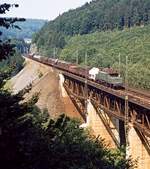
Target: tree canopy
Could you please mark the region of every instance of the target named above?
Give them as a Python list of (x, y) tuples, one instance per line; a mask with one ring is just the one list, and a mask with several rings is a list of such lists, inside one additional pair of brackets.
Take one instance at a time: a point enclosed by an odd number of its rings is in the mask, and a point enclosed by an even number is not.
[[(12, 44), (10, 44), (10, 40), (3, 41), (1, 37), (2, 37), (2, 33), (0, 30), (0, 60), (5, 59), (10, 55), (11, 55), (15, 52), (14, 47), (14, 45)], [(0, 27), (3, 27), (7, 29), (11, 28), (15, 28), (20, 29), (15, 23), (15, 22), (20, 21), (25, 21), (25, 19), (23, 18), (11, 18), (1, 17), (0, 20)], [(4, 14), (10, 10), (10, 8), (14, 7), (16, 8), (20, 5), (16, 4), (12, 4), (4, 3), (2, 4), (0, 4), (0, 14)]]
[(20, 103), (20, 101), (23, 101), (23, 95), (31, 89), (31, 85), (29, 87), (20, 92), (16, 95), (12, 95), (8, 92), (0, 89), (0, 152), (0, 161), (1, 165), (8, 169), (25, 169), (27, 168), (32, 169), (34, 168), (39, 169), (43, 168), (44, 169), (88, 169), (132, 169), (135, 163), (129, 159), (125, 160), (125, 153), (123, 149), (110, 150), (104, 143), (101, 138), (95, 138), (90, 136), (89, 132), (83, 129), (79, 128), (80, 123), (77, 120), (71, 119), (62, 114), (58, 119), (54, 120), (49, 118), (47, 112), (42, 112), (34, 105), (38, 99), (38, 93), (33, 96), (32, 99), (27, 102)]
[[(118, 29), (122, 30), (126, 27), (131, 27), (135, 25), (144, 25), (150, 22), (150, 0), (94, 0), (76, 9), (66, 12), (59, 16), (54, 20), (49, 22), (37, 33), (33, 39), (33, 43), (34, 41), (40, 49), (47, 49), (52, 47), (61, 48), (65, 46), (66, 36), (73, 36), (79, 34), (81, 35), (91, 33), (97, 31), (102, 31)], [(60, 44), (60, 39), (63, 39), (61, 43)]]
[[(88, 56), (87, 62), (89, 66), (106, 67), (110, 66), (116, 68), (114, 69), (121, 69), (121, 76), (125, 78), (126, 62), (126, 56), (128, 56), (128, 79), (130, 87), (141, 88), (146, 90), (150, 90), (150, 85), (149, 81), (150, 73), (150, 64), (149, 49), (150, 40), (149, 36), (150, 30), (150, 26), (148, 25), (143, 28), (137, 27), (130, 29), (126, 29), (123, 31), (113, 31), (97, 32), (86, 35), (78, 35), (73, 37), (68, 40), (67, 44), (64, 48), (60, 53), (60, 59), (72, 62), (76, 62), (78, 56), (78, 63), (82, 65), (85, 64), (85, 50)], [(121, 64), (119, 68), (119, 56)]]

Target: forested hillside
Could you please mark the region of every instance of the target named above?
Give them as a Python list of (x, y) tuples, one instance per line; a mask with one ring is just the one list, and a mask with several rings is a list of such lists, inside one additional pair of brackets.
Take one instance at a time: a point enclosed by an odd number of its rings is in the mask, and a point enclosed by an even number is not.
[(37, 45), (40, 49), (44, 50), (43, 49), (47, 50), (47, 53), (51, 53), (51, 50), (48, 48), (52, 48), (54, 47), (59, 48), (63, 48), (65, 44), (66, 39), (66, 35), (72, 36), (76, 34), (86, 34), (97, 31), (105, 31), (109, 29), (111, 30), (116, 29), (122, 29), (125, 27), (130, 27), (136, 25), (148, 24), (150, 21), (150, 0), (93, 0), (92, 2), (88, 3), (85, 4), (85, 5), (74, 10), (71, 10), (59, 16), (53, 21), (50, 22), (45, 25), (33, 40), (34, 43), (35, 41)]
[(85, 60), (85, 52), (87, 52), (88, 58), (88, 65), (100, 67), (105, 67), (112, 66), (119, 69), (119, 57), (120, 55), (121, 67), (121, 72), (123, 76), (125, 72), (125, 68), (126, 56), (128, 56), (129, 78), (129, 83), (131, 86), (143, 88), (150, 89), (150, 79), (149, 81), (150, 73), (150, 57), (149, 53), (150, 45), (150, 36), (149, 38), (150, 30), (150, 26), (145, 26), (144, 28), (136, 27), (131, 29), (127, 29), (124, 31), (118, 31), (96, 32), (92, 34), (85, 35), (79, 36), (80, 35), (75, 36), (70, 39), (65, 47), (60, 54), (61, 59), (68, 60), (66, 61), (76, 62), (78, 56), (79, 64), (84, 64)]
[(6, 29), (1, 27), (0, 30), (2, 33), (3, 31), (3, 38), (8, 38), (12, 39), (13, 38), (17, 39), (32, 38), (33, 33), (35, 33), (40, 30), (43, 25), (44, 25), (46, 21), (45, 20), (29, 19), (28, 19), (24, 22), (17, 22), (17, 24), (15, 24), (21, 28), (22, 29)]
[(125, 68), (125, 57), (128, 56), (129, 60), (129, 83), (131, 86), (138, 87), (146, 89), (150, 89), (149, 76), (150, 78), (150, 69), (149, 65), (150, 61), (149, 57), (150, 41), (149, 35), (150, 31), (150, 0), (93, 0), (93, 1), (82, 6), (74, 10), (71, 10), (59, 16), (54, 20), (48, 23), (34, 36), (33, 41), (37, 46), (38, 52), (46, 56), (52, 56), (55, 48), (57, 55), (66, 60), (71, 61), (75, 61), (78, 53), (79, 61), (82, 65), (84, 61), (84, 56), (87, 51), (88, 56), (89, 64), (93, 66), (104, 66), (102, 67), (112, 66), (118, 68), (119, 58), (119, 54), (121, 58), (121, 70), (122, 76), (124, 76)]

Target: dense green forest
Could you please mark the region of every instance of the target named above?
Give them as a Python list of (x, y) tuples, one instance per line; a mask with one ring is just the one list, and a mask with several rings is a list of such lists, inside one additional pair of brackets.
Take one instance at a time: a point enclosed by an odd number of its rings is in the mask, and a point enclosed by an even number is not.
[(16, 24), (19, 28), (20, 26), (20, 29), (16, 29), (10, 28), (12, 29), (6, 29), (1, 27), (0, 29), (1, 33), (2, 31), (3, 33), (2, 37), (5, 39), (10, 39), (14, 38), (17, 39), (32, 38), (32, 35), (41, 29), (41, 28), (46, 22), (45, 20), (31, 19), (26, 19), (26, 21), (22, 22), (17, 22)]
[(6, 59), (1, 61), (0, 64), (0, 77), (3, 73), (8, 74), (9, 74), (10, 77), (16, 74), (17, 73), (23, 68), (24, 58), (22, 57), (21, 56), (20, 52), (16, 51), (15, 52), (13, 55), (14, 56), (11, 56)]
[(33, 39), (33, 43), (37, 44), (38, 52), (46, 56), (51, 57), (54, 52), (54, 48), (60, 58), (70, 61), (75, 61), (78, 53), (79, 57), (79, 63), (83, 64), (84, 60), (84, 56), (87, 51), (89, 61), (90, 59), (89, 65), (94, 66), (100, 66), (104, 67), (111, 66), (118, 68), (119, 55), (121, 59), (121, 73), (124, 77), (125, 65), (125, 59), (127, 55), (129, 59), (129, 85), (134, 87), (146, 89), (150, 90), (149, 76), (150, 78), (149, 57), (149, 49), (150, 37), (149, 39), (150, 27), (149, 25), (150, 21), (150, 0), (94, 0), (89, 3), (87, 3), (81, 7), (64, 13), (56, 18), (56, 19), (47, 23), (38, 33), (34, 35)]
[(132, 86), (150, 90), (150, 58), (149, 54), (150, 46), (150, 36), (149, 38), (150, 30), (150, 26), (145, 26), (144, 28), (136, 27), (131, 29), (127, 29), (123, 31), (118, 31), (96, 32), (91, 34), (79, 36), (79, 35), (73, 37), (69, 39), (67, 44), (61, 52), (60, 54), (60, 58), (72, 62), (76, 62), (78, 56), (79, 64), (84, 64), (85, 60), (85, 50), (87, 53), (88, 58), (87, 61), (89, 66), (105, 67), (112, 66), (119, 70), (119, 59), (120, 57), (121, 67), (120, 65), (122, 77), (123, 75), (124, 77), (126, 62), (126, 56), (128, 56), (128, 62), (129, 84)]
[(97, 31), (103, 31), (116, 29), (124, 29), (124, 27), (130, 27), (136, 25), (148, 24), (150, 21), (150, 1), (148, 0), (94, 0), (89, 3), (87, 3), (81, 7), (78, 8), (64, 13), (56, 18), (55, 20), (51, 21), (45, 25), (33, 40), (33, 42), (36, 42), (38, 47), (42, 47), (47, 46), (44, 48), (53, 47), (62, 48), (65, 44), (65, 36), (67, 35), (72, 36), (78, 34), (86, 34)]
[(109, 150), (100, 138), (95, 138), (89, 135), (88, 131), (79, 128), (80, 123), (76, 120), (72, 120), (67, 117), (63, 115), (56, 120), (50, 119), (47, 112), (41, 112), (35, 105), (38, 99), (38, 94), (35, 94), (32, 99), (27, 102), (20, 104), (23, 99), (23, 95), (30, 90), (30, 87), (29, 87), (16, 95), (12, 95), (8, 92), (0, 89), (0, 149), (0, 161), (1, 165), (8, 169), (34, 169), (32, 168), (41, 169), (99, 169), (133, 169), (135, 165), (131, 160), (132, 159), (125, 160), (125, 154), (123, 150), (119, 149), (113, 150)]

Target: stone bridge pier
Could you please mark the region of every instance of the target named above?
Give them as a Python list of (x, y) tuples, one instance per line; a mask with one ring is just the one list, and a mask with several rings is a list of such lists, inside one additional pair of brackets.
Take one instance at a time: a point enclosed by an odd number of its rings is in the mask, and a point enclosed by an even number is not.
[(129, 144), (127, 148), (127, 157), (130, 156), (132, 156), (133, 159), (137, 159), (138, 163), (138, 169), (149, 169), (150, 167), (150, 155), (149, 148), (148, 148), (146, 143), (144, 139), (143, 141), (143, 136), (142, 138), (138, 130), (135, 129), (131, 123), (129, 123), (128, 140)]
[[(107, 144), (112, 148), (116, 148), (117, 146), (114, 140), (111, 136), (110, 134), (110, 130), (109, 132), (107, 127), (106, 125), (108, 124), (105, 124), (103, 119), (101, 118), (92, 104), (90, 100), (88, 100), (87, 105), (87, 122), (88, 126), (92, 129), (95, 136), (99, 136), (105, 139), (106, 144)], [(116, 130), (116, 128), (117, 125), (117, 128), (119, 127), (118, 124), (119, 126), (118, 120), (115, 121), (116, 123), (116, 126), (115, 125), (114, 124), (103, 110), (100, 110), (100, 114), (101, 113), (103, 117), (107, 118), (109, 125), (109, 127), (113, 130), (114, 134), (119, 141), (119, 133), (117, 129)]]
[[(121, 121), (121, 120), (110, 117), (102, 110), (101, 109), (99, 113), (92, 104), (90, 100), (88, 100), (87, 107), (87, 126), (89, 126), (93, 131), (96, 136), (100, 136), (101, 137), (105, 140), (106, 144), (108, 144), (110, 148), (116, 148), (122, 145), (125, 145), (126, 140), (125, 135), (124, 122)], [(136, 129), (135, 129), (131, 123), (129, 123), (128, 139), (128, 145), (126, 148), (126, 153), (127, 159), (130, 155), (134, 160), (137, 160), (137, 169), (150, 169), (150, 156), (148, 148), (145, 143), (140, 136), (140, 135)], [(109, 127), (105, 122), (103, 119), (103, 117), (107, 118), (107, 120), (109, 124)], [(101, 116), (100, 114), (101, 112)]]

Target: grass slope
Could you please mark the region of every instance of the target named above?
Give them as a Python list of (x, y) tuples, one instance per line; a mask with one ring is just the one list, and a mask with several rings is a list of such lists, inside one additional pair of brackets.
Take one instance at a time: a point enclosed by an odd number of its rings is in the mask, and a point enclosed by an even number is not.
[(129, 78), (129, 82), (130, 86), (132, 86), (145, 89), (150, 90), (150, 35), (149, 37), (150, 31), (150, 26), (146, 26), (142, 28), (140, 27), (134, 27), (130, 29), (126, 29), (123, 31), (117, 31), (96, 32), (91, 34), (79, 36), (79, 35), (72, 37), (67, 43), (67, 44), (60, 54), (62, 59), (74, 62), (78, 55), (79, 63), (84, 65), (85, 50), (88, 55), (88, 64), (94, 66), (104, 66), (102, 67), (112, 66), (118, 68), (119, 58), (119, 54), (121, 59), (121, 70), (122, 76), (124, 76), (125, 70), (125, 64), (126, 56), (128, 56), (128, 62), (129, 70), (128, 68)]

